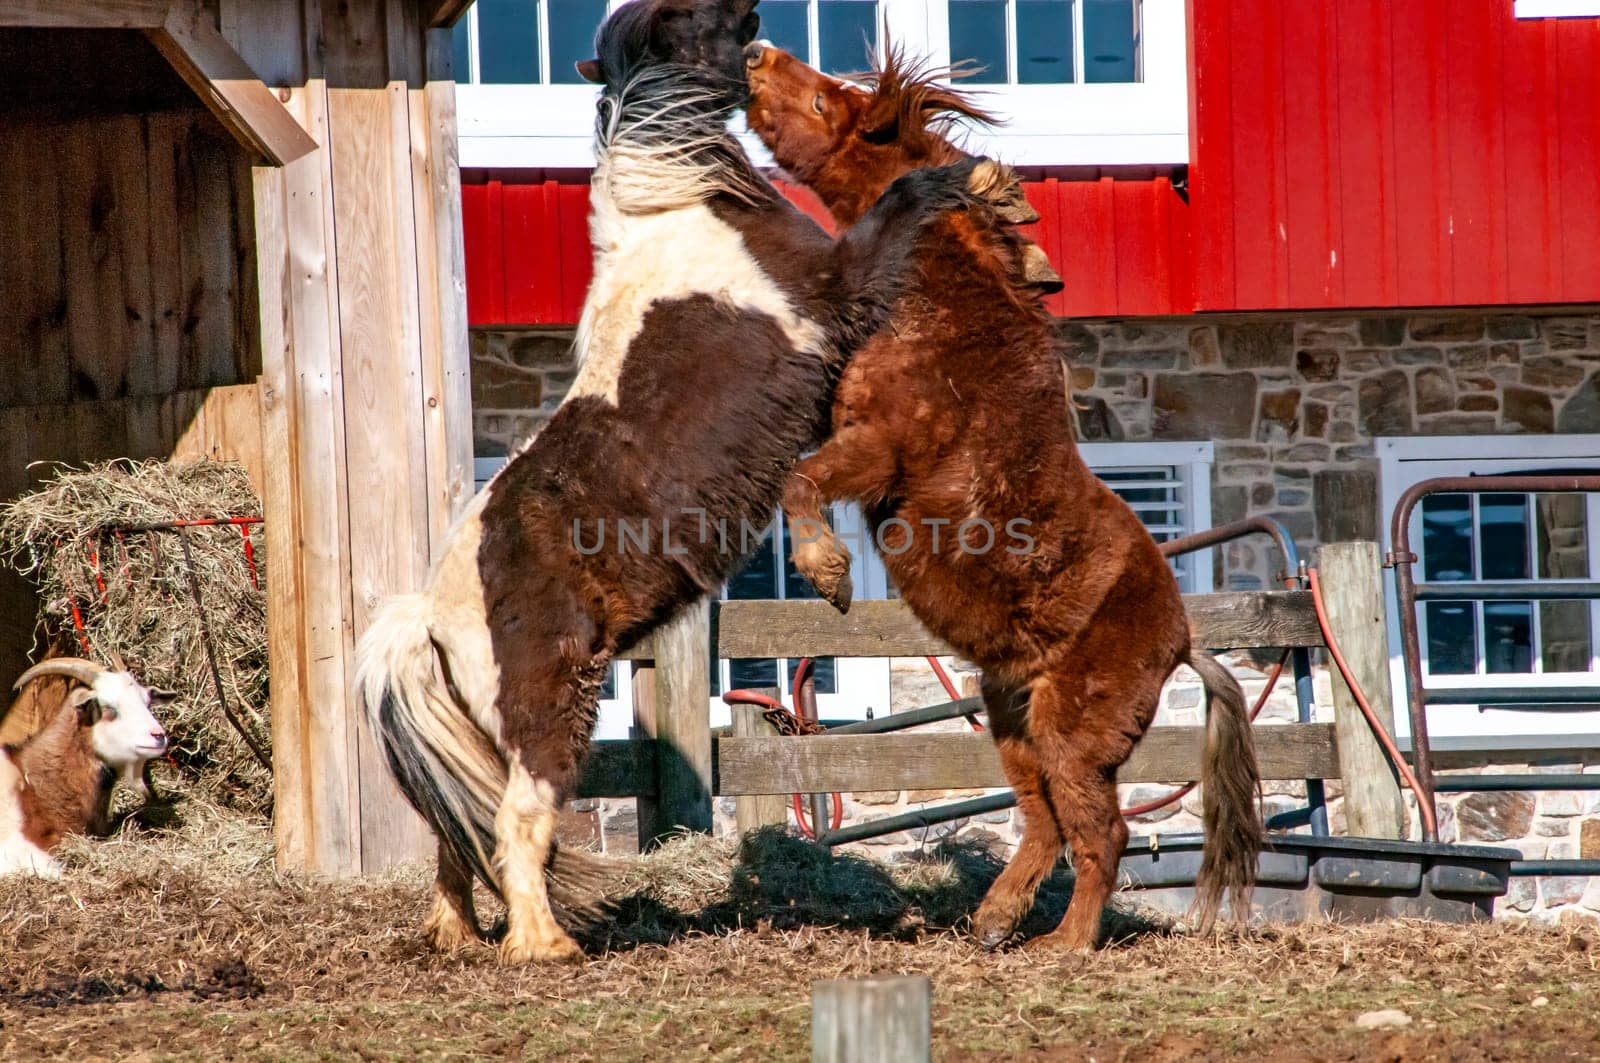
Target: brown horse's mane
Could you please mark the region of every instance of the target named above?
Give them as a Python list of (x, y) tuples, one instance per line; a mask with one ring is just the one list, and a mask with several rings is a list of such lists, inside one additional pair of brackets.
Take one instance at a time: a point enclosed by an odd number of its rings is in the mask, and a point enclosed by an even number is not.
[(910, 134), (937, 138), (959, 152), (949, 139), (959, 119), (969, 119), (988, 126), (1001, 124), (999, 117), (974, 102), (971, 94), (955, 88), (946, 82), (976, 73), (980, 68), (965, 62), (947, 66), (933, 64), (924, 58), (909, 58), (899, 44), (888, 37), (886, 26), (884, 56), (878, 68), (848, 78), (859, 83), (873, 95), (873, 103), (868, 112), (869, 124), (862, 133), (870, 142), (876, 130), (889, 139), (903, 138)]

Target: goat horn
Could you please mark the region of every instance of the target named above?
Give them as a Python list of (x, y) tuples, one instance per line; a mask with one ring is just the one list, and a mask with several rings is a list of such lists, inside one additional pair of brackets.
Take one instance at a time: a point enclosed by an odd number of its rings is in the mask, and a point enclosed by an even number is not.
[(29, 682), (42, 676), (51, 675), (64, 675), (77, 680), (86, 685), (92, 685), (96, 679), (107, 671), (103, 666), (83, 658), (71, 657), (49, 658), (31, 667), (22, 674), (12, 687), (14, 691), (20, 690)]

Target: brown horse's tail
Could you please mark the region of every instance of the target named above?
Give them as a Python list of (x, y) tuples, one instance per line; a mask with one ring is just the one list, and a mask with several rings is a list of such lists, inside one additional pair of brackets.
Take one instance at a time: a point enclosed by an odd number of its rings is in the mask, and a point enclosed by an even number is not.
[(1261, 784), (1251, 725), (1241, 687), (1225, 666), (1204, 651), (1190, 650), (1186, 663), (1200, 675), (1207, 695), (1206, 743), (1202, 762), (1204, 855), (1197, 881), (1195, 914), (1196, 927), (1202, 934), (1211, 930), (1225, 894), (1232, 893), (1235, 914), (1245, 916), (1255, 878), (1256, 858), (1263, 845), (1264, 831), (1257, 804)]

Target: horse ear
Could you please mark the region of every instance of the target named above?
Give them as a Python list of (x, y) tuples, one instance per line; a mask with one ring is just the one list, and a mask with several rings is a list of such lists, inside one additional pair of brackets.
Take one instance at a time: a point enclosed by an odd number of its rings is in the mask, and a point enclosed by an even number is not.
[(863, 116), (859, 129), (862, 139), (870, 143), (882, 145), (894, 142), (900, 135), (900, 109), (896, 102), (883, 95), (878, 94)]
[(575, 67), (580, 76), (589, 82), (599, 84), (603, 82), (598, 59), (586, 59), (575, 62)]

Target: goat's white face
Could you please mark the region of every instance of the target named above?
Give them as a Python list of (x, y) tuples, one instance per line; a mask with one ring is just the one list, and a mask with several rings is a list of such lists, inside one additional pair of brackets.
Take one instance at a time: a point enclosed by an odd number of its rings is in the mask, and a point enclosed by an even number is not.
[(147, 760), (165, 754), (168, 743), (167, 733), (152, 712), (152, 703), (171, 699), (171, 695), (144, 687), (127, 672), (107, 671), (98, 676), (91, 687), (74, 693), (84, 702), (93, 699), (95, 712), (90, 741), (96, 754), (108, 766), (136, 774)]

